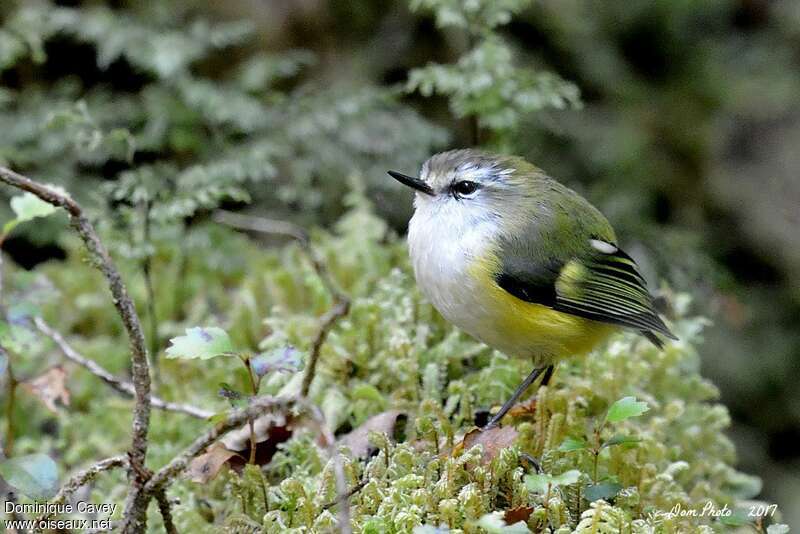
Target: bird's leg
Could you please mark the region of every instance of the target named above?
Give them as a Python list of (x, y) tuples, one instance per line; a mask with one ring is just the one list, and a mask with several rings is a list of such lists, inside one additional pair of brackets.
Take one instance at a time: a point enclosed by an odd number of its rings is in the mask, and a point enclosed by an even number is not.
[(535, 368), (517, 388), (511, 397), (481, 430), (487, 430), (496, 426), (500, 421), (514, 405), (531, 384), (544, 372), (544, 376), (541, 385), (547, 385), (553, 373), (554, 369), (553, 364), (545, 367)]

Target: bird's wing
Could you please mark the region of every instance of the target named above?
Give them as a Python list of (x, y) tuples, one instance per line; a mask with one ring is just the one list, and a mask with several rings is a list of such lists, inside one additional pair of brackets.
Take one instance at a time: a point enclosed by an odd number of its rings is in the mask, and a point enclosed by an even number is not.
[(499, 286), (516, 297), (526, 301), (541, 304), (562, 312), (602, 322), (614, 324), (638, 330), (657, 345), (661, 345), (654, 333), (658, 333), (670, 338), (676, 339), (654, 310), (652, 298), (634, 260), (612, 243), (597, 239), (588, 239), (583, 249), (570, 257), (533, 262), (512, 253), (505, 254), (495, 278)]

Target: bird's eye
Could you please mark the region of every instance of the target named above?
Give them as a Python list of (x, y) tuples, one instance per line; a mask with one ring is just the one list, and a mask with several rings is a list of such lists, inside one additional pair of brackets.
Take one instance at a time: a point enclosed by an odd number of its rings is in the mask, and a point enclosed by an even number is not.
[(478, 183), (471, 181), (460, 181), (452, 184), (452, 189), (453, 193), (457, 196), (468, 196), (475, 192), (479, 187)]

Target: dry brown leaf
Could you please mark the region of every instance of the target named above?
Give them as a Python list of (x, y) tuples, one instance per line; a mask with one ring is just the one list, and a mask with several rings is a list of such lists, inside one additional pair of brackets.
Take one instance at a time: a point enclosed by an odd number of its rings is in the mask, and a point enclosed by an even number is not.
[(369, 433), (373, 431), (386, 433), (390, 438), (393, 436), (398, 419), (403, 413), (397, 410), (390, 410), (376, 415), (368, 419), (360, 426), (344, 436), (340, 440), (340, 444), (348, 447), (354, 456), (360, 458), (364, 458), (368, 457), (372, 447), (368, 439)]
[(527, 522), (534, 509), (533, 507), (523, 505), (513, 508), (505, 510), (504, 515), (504, 520), (507, 525), (512, 525), (520, 521)]
[[(295, 425), (292, 419), (284, 414), (276, 413), (268, 413), (254, 420), (254, 432), (256, 441), (255, 464), (260, 465), (268, 464), (277, 451), (279, 445), (292, 437)], [(230, 457), (228, 462), (231, 468), (238, 472), (242, 470), (250, 454), (251, 445), (250, 438), (250, 426), (246, 424), (239, 429), (229, 433), (220, 442), (229, 450), (237, 452), (234, 456)]]
[[(291, 421), (287, 418), (285, 414), (275, 413), (268, 413), (258, 417), (254, 421), (254, 433), (256, 438), (256, 442), (259, 443), (270, 440), (275, 428), (283, 427), (284, 428), (291, 426)], [(240, 428), (229, 433), (220, 440), (227, 449), (234, 451), (242, 451), (250, 447), (250, 428), (247, 423)]]
[(51, 411), (55, 413), (59, 413), (58, 401), (64, 406), (68, 406), (70, 402), (70, 394), (66, 386), (66, 381), (67, 373), (63, 366), (59, 365), (51, 368), (44, 373), (23, 383), (22, 387), (35, 396)]
[(511, 447), (519, 434), (514, 427), (508, 426), (503, 427), (494, 427), (486, 430), (474, 429), (467, 433), (461, 443), (457, 444), (454, 450), (454, 454), (459, 454), (463, 451), (467, 451), (478, 445), (483, 445), (483, 450), (482, 463), (487, 464), (493, 460), (502, 450)]
[(190, 464), (187, 470), (187, 476), (191, 481), (201, 483), (206, 483), (215, 478), (227, 461), (238, 453), (228, 450), (222, 443), (218, 442), (208, 448), (207, 452), (193, 459)]

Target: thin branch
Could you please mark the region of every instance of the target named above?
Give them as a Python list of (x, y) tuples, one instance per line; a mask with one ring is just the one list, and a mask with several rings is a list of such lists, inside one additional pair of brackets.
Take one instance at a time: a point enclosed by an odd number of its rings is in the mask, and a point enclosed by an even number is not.
[[(50, 505), (59, 505), (64, 503), (77, 490), (95, 478), (101, 473), (112, 469), (125, 466), (127, 463), (127, 455), (118, 455), (99, 461), (87, 468), (78, 472), (63, 484), (55, 496), (47, 502)], [(51, 513), (46, 513), (37, 518), (36, 524), (42, 523), (54, 515)], [(55, 509), (55, 506), (50, 506), (50, 509)]]
[[(160, 370), (158, 349), (159, 345), (158, 332), (158, 320), (156, 312), (155, 299), (155, 294), (152, 273), (152, 254), (148, 251), (142, 261), (141, 267), (145, 284), (148, 321), (149, 321), (150, 353), (154, 375), (154, 379), (156, 386), (160, 385)], [(143, 207), (143, 240), (146, 245), (150, 245), (151, 212), (151, 203), (149, 200), (144, 202)]]
[(209, 430), (196, 439), (179, 454), (163, 467), (154, 473), (145, 486), (145, 492), (153, 494), (172, 481), (185, 470), (190, 461), (225, 434), (232, 430), (245, 424), (250, 418), (254, 418), (269, 410), (278, 410), (286, 412), (296, 405), (296, 400), (289, 398), (261, 397), (253, 400), (251, 404), (245, 408), (230, 412), (226, 419), (216, 424)]
[(317, 364), (319, 359), (322, 347), (328, 335), (339, 319), (347, 315), (349, 311), (349, 300), (344, 300), (335, 303), (334, 307), (323, 316), (318, 332), (313, 342), (309, 358), (303, 378), (301, 389), (301, 396), (306, 397), (309, 393), (311, 384), (315, 376)]
[[(61, 334), (53, 329), (40, 317), (34, 317), (34, 323), (38, 330), (48, 337), (56, 344), (67, 359), (81, 366), (107, 384), (113, 389), (127, 396), (133, 397), (136, 391), (133, 384), (114, 375), (94, 361), (80, 354), (67, 342)], [(207, 419), (215, 413), (191, 405), (166, 401), (156, 396), (151, 396), (151, 404), (153, 408), (186, 414), (199, 419)]]
[(177, 530), (174, 524), (171, 511), (171, 504), (166, 494), (166, 490), (162, 488), (156, 491), (155, 496), (162, 517), (165, 530), (168, 534), (178, 534)]
[(350, 302), (348, 297), (340, 291), (330, 274), (324, 262), (311, 245), (307, 232), (301, 227), (290, 222), (249, 216), (222, 210), (217, 210), (214, 214), (214, 220), (236, 229), (290, 237), (296, 240), (306, 254), (315, 272), (333, 299), (334, 303), (331, 309), (322, 317), (320, 327), (312, 344), (312, 348), (301, 386), (301, 396), (306, 397), (309, 393), (311, 384), (315, 376), (321, 349), (329, 333), (339, 320), (349, 313)]
[(348, 491), (342, 496), (337, 496), (337, 498), (323, 505), (322, 508), (323, 510), (327, 510), (335, 506), (348, 500), (365, 487), (368, 482), (368, 479), (362, 479), (361, 481)]
[(150, 413), (150, 377), (146, 345), (140, 321), (133, 303), (122, 280), (121, 276), (107, 250), (100, 240), (93, 226), (78, 203), (72, 199), (6, 168), (0, 166), (0, 181), (24, 191), (30, 192), (46, 202), (65, 209), (69, 214), (72, 225), (84, 242), (96, 267), (105, 277), (112, 295), (113, 302), (125, 328), (130, 343), (132, 374), (135, 393), (135, 404), (132, 428), (131, 459), (131, 489), (126, 500), (122, 531), (127, 533), (144, 531), (146, 524), (146, 513), (149, 497), (142, 491), (146, 482), (141, 476), (145, 466)]
[(309, 243), (309, 238), (308, 233), (301, 227), (292, 223), (287, 221), (263, 218), (250, 216), (224, 210), (216, 210), (213, 215), (213, 220), (219, 223), (236, 229), (289, 237), (301, 243)]
[(3, 445), (3, 452), (6, 457), (11, 457), (15, 440), (15, 433), (14, 418), (16, 394), (16, 389), (19, 383), (13, 372), (13, 366), (8, 354), (4, 347), (0, 346), (0, 357), (6, 359), (7, 387), (8, 391), (7, 395), (5, 411), (6, 421), (6, 428), (5, 441)]

